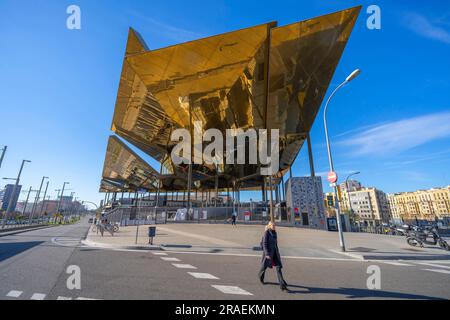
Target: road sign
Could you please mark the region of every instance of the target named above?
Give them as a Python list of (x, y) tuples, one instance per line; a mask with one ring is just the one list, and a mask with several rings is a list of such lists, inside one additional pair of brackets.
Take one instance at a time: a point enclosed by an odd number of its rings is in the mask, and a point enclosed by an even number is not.
[(338, 179), (338, 177), (336, 173), (334, 172), (330, 172), (328, 175), (328, 181), (332, 184), (336, 183)]

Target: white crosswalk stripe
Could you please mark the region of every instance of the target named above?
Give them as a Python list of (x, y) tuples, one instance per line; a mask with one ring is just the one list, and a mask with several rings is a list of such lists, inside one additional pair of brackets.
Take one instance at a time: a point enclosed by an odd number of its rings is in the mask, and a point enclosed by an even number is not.
[(72, 300), (72, 298), (70, 297), (59, 296), (58, 295), (57, 300)]
[(208, 273), (200, 273), (188, 272), (188, 274), (189, 274), (195, 278), (200, 279), (208, 279), (219, 280), (219, 278), (215, 276)]
[(439, 268), (450, 269), (450, 266), (447, 266), (434, 263), (426, 263), (420, 262), (422, 263), (418, 263), (418, 264), (426, 266), (434, 267), (435, 268)]
[(22, 295), (23, 291), (12, 290), (5, 296), (13, 298), (18, 298)]
[(436, 269), (423, 269), (423, 270), (437, 273), (450, 274), (450, 270)]
[(34, 293), (31, 298), (31, 300), (44, 300), (46, 296), (46, 294), (38, 293)]
[(69, 247), (76, 247), (81, 245), (81, 243), (82, 239), (78, 238), (72, 238), (60, 237), (56, 237), (51, 239), (52, 243), (56, 244), (60, 246)]
[(228, 286), (216, 285), (212, 285), (212, 287), (222, 292), (222, 293), (236, 295), (247, 295), (252, 296), (253, 294), (238, 287), (234, 286)]
[(411, 264), (396, 262), (391, 261), (389, 262), (383, 262), (383, 263), (396, 266), (413, 266), (415, 265)]
[(167, 257), (161, 257), (162, 260), (166, 261), (177, 262), (181, 261), (181, 260), (177, 258)]
[(172, 265), (178, 268), (183, 269), (197, 269), (196, 267), (189, 264), (177, 264), (173, 263)]
[(167, 253), (159, 252), (152, 252), (152, 254), (159, 256), (167, 256)]

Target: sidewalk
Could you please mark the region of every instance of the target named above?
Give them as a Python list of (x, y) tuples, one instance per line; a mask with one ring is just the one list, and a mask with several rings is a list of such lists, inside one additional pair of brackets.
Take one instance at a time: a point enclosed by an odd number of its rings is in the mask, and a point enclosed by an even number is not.
[[(165, 224), (156, 226), (156, 236), (151, 247), (148, 243), (148, 226), (139, 226), (138, 240), (136, 245), (136, 226), (121, 227), (119, 232), (112, 237), (107, 231), (103, 237), (99, 234), (90, 231), (85, 241), (86, 245), (106, 248), (177, 251), (203, 253), (255, 255), (261, 255), (259, 246), (264, 229), (263, 225), (239, 225), (235, 228), (228, 224)], [(347, 253), (340, 252), (338, 233), (317, 230), (282, 227), (278, 227), (279, 247), (283, 257), (330, 259), (359, 260), (450, 260), (450, 253), (437, 247), (415, 248), (409, 246), (404, 237), (359, 233), (345, 233)]]

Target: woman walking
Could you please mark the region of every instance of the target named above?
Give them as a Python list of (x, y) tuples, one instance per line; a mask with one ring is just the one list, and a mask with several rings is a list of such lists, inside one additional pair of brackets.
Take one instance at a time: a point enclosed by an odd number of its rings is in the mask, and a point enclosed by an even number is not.
[(266, 225), (266, 230), (262, 239), (261, 246), (263, 250), (262, 262), (261, 263), (261, 268), (259, 272), (259, 279), (262, 284), (265, 284), (264, 279), (266, 269), (275, 267), (276, 269), (278, 279), (281, 291), (288, 291), (287, 284), (283, 277), (282, 272), (282, 265), (281, 258), (277, 243), (277, 235), (274, 222), (269, 222), (267, 226)]

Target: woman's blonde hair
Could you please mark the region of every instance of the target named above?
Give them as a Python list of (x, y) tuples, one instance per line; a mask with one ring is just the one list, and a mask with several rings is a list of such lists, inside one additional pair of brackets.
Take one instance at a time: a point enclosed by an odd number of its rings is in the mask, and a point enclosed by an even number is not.
[(271, 230), (275, 224), (275, 223), (271, 221), (266, 225), (265, 229), (266, 231), (270, 229)]

